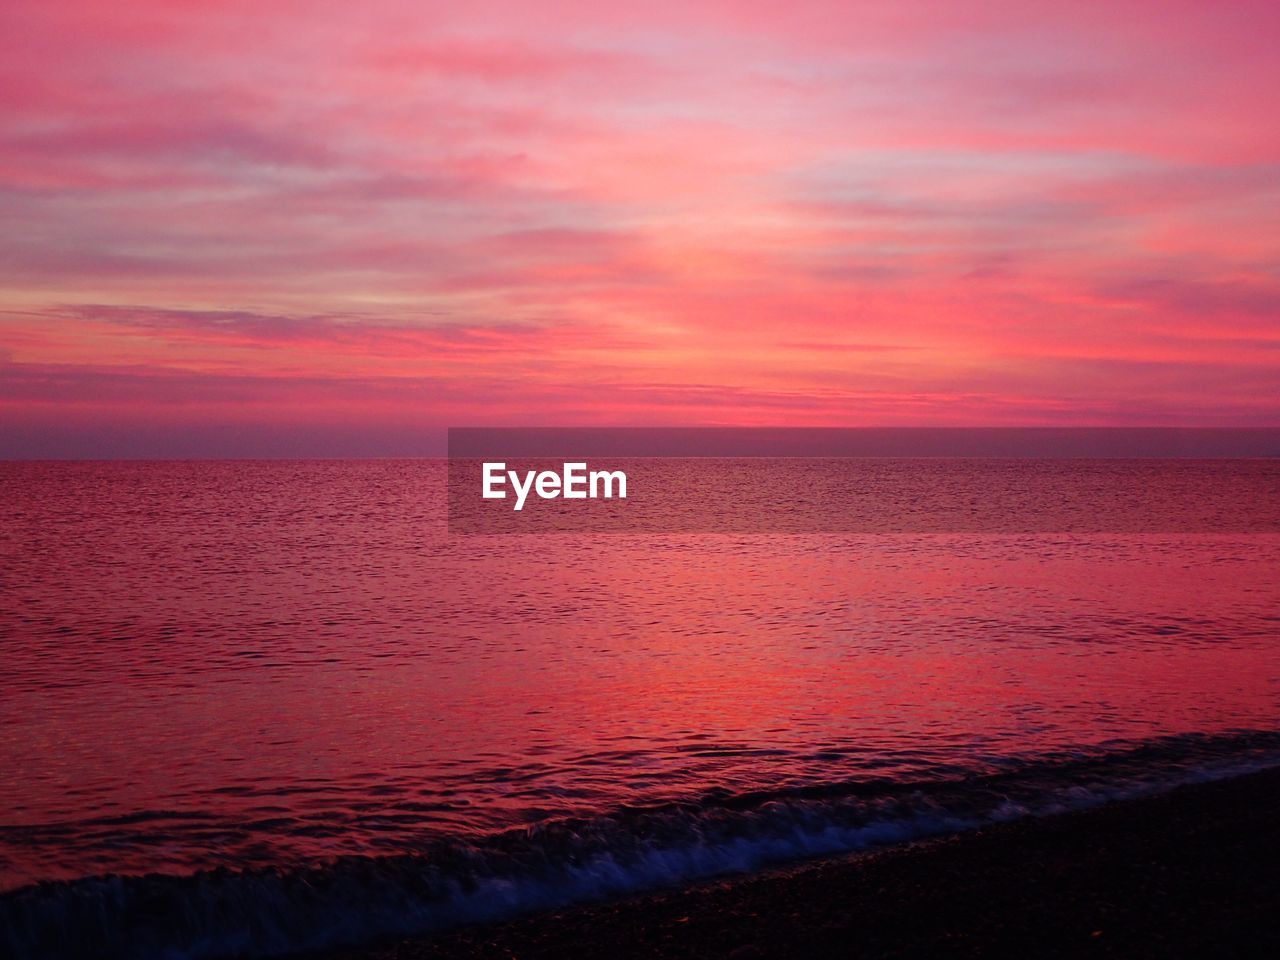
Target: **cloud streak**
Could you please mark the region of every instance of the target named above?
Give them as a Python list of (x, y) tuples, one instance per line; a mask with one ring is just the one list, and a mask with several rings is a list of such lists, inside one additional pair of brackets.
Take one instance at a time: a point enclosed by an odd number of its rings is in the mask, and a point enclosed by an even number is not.
[(138, 2), (125, 13), (96, 3), (11, 1), (0, 14), (0, 427), (29, 438), (64, 423), (68, 454), (84, 442), (89, 406), (98, 425), (252, 424), (262, 437), (323, 417), (410, 442), (409, 423), (521, 422), (944, 423), (1280, 423), (1276, 345), (1280, 332), (1280, 130), (1272, 121), (1280, 20), (1273, 4), (965, 2), (649, 4), (644, 11), (581, 2), (429, 4), (376, 0), (366, 5)]

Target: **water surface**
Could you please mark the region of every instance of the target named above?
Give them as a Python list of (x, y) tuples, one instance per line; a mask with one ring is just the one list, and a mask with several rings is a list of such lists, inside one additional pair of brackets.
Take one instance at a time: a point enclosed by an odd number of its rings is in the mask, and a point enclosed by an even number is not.
[[(488, 916), (1108, 799), (1276, 762), (1280, 755), (1280, 537), (1273, 534), (1099, 533), (720, 534), (448, 536), (441, 461), (0, 464), (0, 657), (0, 910), (13, 952), (35, 956), (89, 949), (53, 919), (81, 909), (104, 956), (268, 954)], [(1117, 481), (1156, 496), (1150, 464), (1117, 462)], [(258, 930), (225, 930), (227, 904), (272, 918)], [(182, 922), (139, 919), (144, 899), (172, 903)]]

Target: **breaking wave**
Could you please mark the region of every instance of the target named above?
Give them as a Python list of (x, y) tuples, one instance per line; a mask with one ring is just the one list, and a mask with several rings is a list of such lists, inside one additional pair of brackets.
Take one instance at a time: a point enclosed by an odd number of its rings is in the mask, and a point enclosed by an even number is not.
[(236, 871), (221, 869), (180, 876), (109, 875), (32, 885), (0, 896), (0, 954), (17, 958), (127, 958), (175, 960), (271, 956), (362, 944), (390, 937), (428, 934), (463, 923), (488, 921), (809, 858), (860, 851), (1019, 818), (1082, 809), (1119, 799), (1151, 795), (1185, 783), (1207, 781), (1280, 765), (1280, 733), (1254, 732), (1220, 736), (1184, 736), (1027, 760), (993, 760), (982, 771), (953, 772), (910, 782), (870, 780), (746, 794), (715, 793), (684, 803), (622, 809), (593, 818), (562, 819), (490, 836), (442, 839), (410, 855), (347, 857), (323, 864)]

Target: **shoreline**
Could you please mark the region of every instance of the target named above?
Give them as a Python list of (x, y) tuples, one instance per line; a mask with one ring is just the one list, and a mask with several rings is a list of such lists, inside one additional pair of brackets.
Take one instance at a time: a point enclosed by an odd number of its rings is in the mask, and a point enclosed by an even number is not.
[(1182, 786), (1155, 797), (1118, 801), (1093, 809), (1025, 819), (866, 853), (816, 861), (489, 924), (463, 927), (434, 936), (308, 955), (315, 960), (415, 960), (541, 958), (686, 958), (1006, 956), (1280, 956), (1280, 767), (1216, 782)]

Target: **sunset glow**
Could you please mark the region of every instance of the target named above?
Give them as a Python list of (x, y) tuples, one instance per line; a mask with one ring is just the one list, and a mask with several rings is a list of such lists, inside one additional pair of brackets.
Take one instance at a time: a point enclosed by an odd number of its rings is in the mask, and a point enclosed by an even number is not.
[(1274, 425), (1280, 422), (1280, 127), (1275, 121), (1280, 9), (1275, 3), (820, 2), (490, 3), (139, 2), (126, 5), (8, 0), (0, 13), (0, 430), (0, 455), (437, 452), (447, 424), (1103, 424)]

